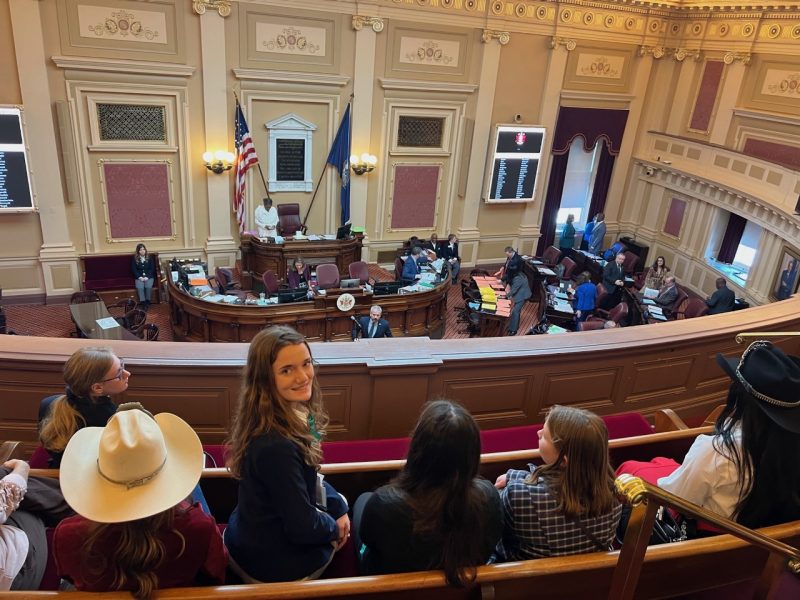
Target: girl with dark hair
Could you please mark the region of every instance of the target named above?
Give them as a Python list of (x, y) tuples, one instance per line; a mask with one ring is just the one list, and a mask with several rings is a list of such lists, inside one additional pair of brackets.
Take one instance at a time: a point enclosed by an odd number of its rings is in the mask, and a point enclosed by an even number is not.
[(317, 578), (333, 558), (334, 552), (343, 546), (349, 536), (350, 526), (347, 502), (318, 473), (322, 456), (321, 443), (328, 420), (309, 347), (304, 337), (289, 327), (275, 326), (259, 332), (251, 342), (243, 378), (242, 392), (233, 422), (229, 442), (228, 468), (239, 481), (238, 503), (230, 518), (224, 540), (230, 552), (232, 569), (246, 582), (270, 582)]
[(658, 256), (652, 266), (648, 270), (645, 277), (645, 287), (655, 290), (660, 290), (664, 283), (664, 278), (666, 277), (670, 270), (666, 265), (665, 258), (662, 256)]
[(85, 347), (74, 352), (65, 364), (63, 370), (66, 387), (65, 394), (50, 396), (42, 400), (39, 411), (39, 434), (41, 443), (50, 455), (49, 464), (50, 468), (58, 468), (64, 449), (72, 436), (83, 427), (102, 427), (115, 412), (117, 407), (111, 399), (112, 395), (124, 392), (127, 388), (130, 375), (123, 362), (109, 348), (95, 347)]
[(405, 466), (392, 482), (373, 493), (361, 494), (354, 508), (354, 521), (362, 571), (366, 574), (390, 573), (443, 568), (448, 583), (457, 586), (469, 586), (475, 578), (475, 567), (486, 563), (502, 531), (502, 516), (498, 494), (489, 482), (479, 477), (480, 439), (478, 427), (469, 412), (456, 403), (443, 400), (431, 402), (425, 406), (413, 433)]
[(800, 519), (800, 469), (797, 465), (797, 458), (800, 454), (800, 357), (788, 356), (780, 349), (765, 341), (752, 342), (740, 359), (727, 359), (718, 353), (717, 361), (732, 380), (726, 407), (717, 420), (713, 436), (701, 435), (693, 444), (680, 467), (671, 474), (658, 480), (658, 485), (664, 489), (750, 528), (762, 527)]
[(502, 541), (497, 545), (496, 556), (500, 561), (523, 560), (607, 550), (614, 535), (623, 508), (614, 493), (614, 474), (609, 465), (608, 452), (608, 432), (602, 420), (591, 412), (570, 407), (553, 406), (539, 435), (539, 452), (544, 464), (529, 471), (512, 470), (498, 478), (495, 485), (500, 488), (505, 517), (505, 528)]
[(153, 286), (156, 274), (155, 264), (153, 258), (148, 254), (146, 246), (142, 243), (137, 244), (134, 256), (132, 260), (132, 272), (135, 279), (135, 285), (138, 295), (139, 302), (144, 304), (145, 307), (149, 306), (151, 299)]

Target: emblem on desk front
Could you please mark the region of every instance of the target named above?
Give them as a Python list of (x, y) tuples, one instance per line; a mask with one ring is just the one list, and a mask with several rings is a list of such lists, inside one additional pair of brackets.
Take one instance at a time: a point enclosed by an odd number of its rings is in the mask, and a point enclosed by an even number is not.
[(349, 311), (355, 304), (355, 299), (353, 295), (349, 293), (343, 293), (337, 300), (337, 307), (340, 311), (345, 312)]

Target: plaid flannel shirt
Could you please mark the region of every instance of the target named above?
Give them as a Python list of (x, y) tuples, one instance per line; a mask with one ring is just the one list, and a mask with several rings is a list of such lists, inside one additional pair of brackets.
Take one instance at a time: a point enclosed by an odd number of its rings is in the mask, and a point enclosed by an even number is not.
[[(505, 524), (503, 537), (496, 549), (496, 558), (500, 561), (522, 560), (599, 551), (597, 544), (582, 531), (576, 520), (567, 518), (564, 514), (559, 512), (557, 499), (550, 489), (546, 478), (541, 478), (534, 484), (527, 484), (523, 481), (531, 473), (527, 471), (511, 470), (507, 473), (508, 481), (501, 494)], [(614, 536), (623, 507), (617, 502), (609, 513), (594, 517), (579, 518), (584, 529), (590, 532), (603, 543), (610, 543)]]

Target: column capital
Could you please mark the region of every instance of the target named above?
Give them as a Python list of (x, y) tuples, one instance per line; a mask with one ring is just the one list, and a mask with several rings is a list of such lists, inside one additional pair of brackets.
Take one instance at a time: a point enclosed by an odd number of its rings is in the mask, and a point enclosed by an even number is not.
[(553, 36), (550, 41), (550, 47), (554, 49), (560, 45), (563, 45), (568, 52), (576, 49), (577, 45), (577, 41), (572, 38), (565, 38)]
[(385, 24), (383, 18), (379, 17), (376, 17), (357, 15), (352, 16), (352, 28), (357, 31), (361, 31), (366, 26), (370, 27), (375, 33), (379, 33), (384, 30)]
[(483, 43), (489, 43), (492, 39), (496, 40), (502, 46), (507, 45), (510, 41), (510, 33), (506, 31), (501, 31), (488, 29), (484, 29), (482, 33), (481, 39)]
[(743, 66), (749, 66), (751, 61), (751, 53), (742, 53), (730, 51), (724, 55), (723, 59), (724, 65), (730, 65), (737, 61), (742, 63)]
[(205, 14), (208, 9), (216, 10), (222, 18), (227, 17), (231, 14), (231, 3), (227, 0), (193, 0), (193, 9), (196, 14), (201, 15)]

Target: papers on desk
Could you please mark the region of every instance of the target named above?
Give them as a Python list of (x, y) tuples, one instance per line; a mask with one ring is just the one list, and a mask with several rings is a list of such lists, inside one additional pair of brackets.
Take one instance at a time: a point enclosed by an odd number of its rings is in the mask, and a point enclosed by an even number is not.
[(667, 319), (668, 318), (664, 315), (660, 313), (656, 314), (657, 313), (650, 312), (650, 317), (659, 321), (666, 321)]
[(559, 326), (551, 324), (549, 326), (547, 330), (547, 334), (561, 334), (566, 333), (569, 331), (568, 330)]
[(203, 299), (210, 302), (220, 302), (224, 300), (225, 296), (221, 294), (210, 294), (212, 295), (204, 296)]
[(663, 309), (660, 307), (654, 305), (647, 309), (649, 311), (651, 315), (663, 315)]
[(438, 259), (432, 262), (431, 265), (432, 269), (437, 272), (441, 272), (444, 263), (444, 259), (439, 258)]
[(547, 276), (556, 276), (555, 272), (549, 268), (541, 266), (537, 266), (536, 268), (539, 274)]
[(402, 294), (406, 293), (410, 293), (422, 291), (423, 288), (418, 284), (413, 284), (415, 285), (410, 285), (402, 287), (398, 290), (398, 293)]
[(644, 298), (642, 301), (643, 304), (650, 306), (655, 306), (655, 301), (650, 298)]
[(558, 299), (568, 300), (569, 298), (568, 294), (563, 291), (560, 290), (553, 292), (553, 295)]
[(556, 311), (565, 313), (569, 314), (573, 314), (574, 312), (572, 305), (568, 302), (560, 299), (556, 297), (554, 298), (553, 307)]
[(435, 273), (428, 272), (420, 274), (419, 283), (434, 283), (436, 279), (437, 275)]
[(97, 319), (96, 322), (101, 329), (105, 330), (114, 328), (119, 327), (119, 323), (112, 317), (106, 317), (101, 319)]
[(222, 297), (222, 302), (232, 304), (239, 303), (239, 297), (235, 295), (226, 295)]
[(308, 236), (308, 240), (311, 241), (318, 241), (321, 239), (323, 239), (318, 236), (313, 234), (311, 234)]
[(642, 294), (644, 298), (651, 299), (652, 299), (656, 298), (658, 294), (658, 290), (652, 289), (653, 288), (644, 287), (642, 290)]

